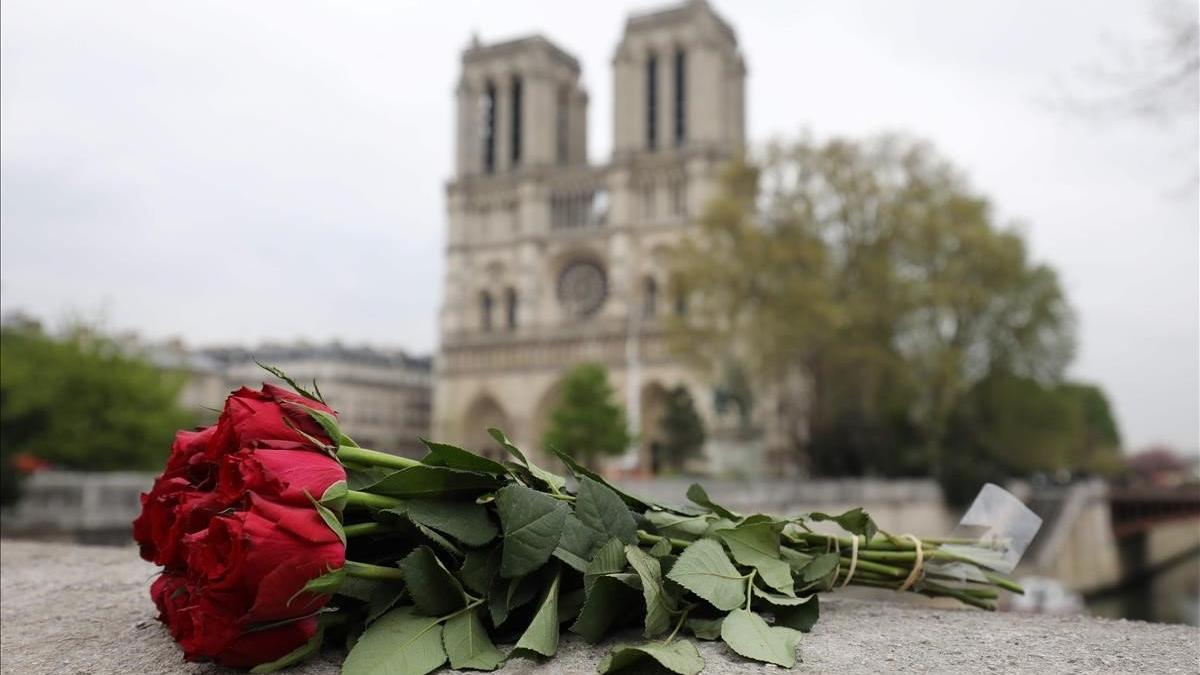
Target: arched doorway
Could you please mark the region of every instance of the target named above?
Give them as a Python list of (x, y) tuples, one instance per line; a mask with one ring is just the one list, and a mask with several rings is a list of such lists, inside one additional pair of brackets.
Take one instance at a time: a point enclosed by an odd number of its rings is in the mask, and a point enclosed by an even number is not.
[(495, 427), (512, 434), (510, 418), (490, 394), (480, 394), (468, 408), (462, 420), (462, 432), (460, 436), (468, 449), (491, 459), (500, 460), (506, 459), (504, 451), (489, 434), (487, 429)]
[(652, 473), (657, 474), (667, 467), (663, 463), (660, 450), (663, 440), (662, 419), (666, 409), (667, 391), (663, 385), (657, 382), (653, 382), (642, 387), (640, 399), (640, 427), (638, 437), (642, 465), (648, 468)]

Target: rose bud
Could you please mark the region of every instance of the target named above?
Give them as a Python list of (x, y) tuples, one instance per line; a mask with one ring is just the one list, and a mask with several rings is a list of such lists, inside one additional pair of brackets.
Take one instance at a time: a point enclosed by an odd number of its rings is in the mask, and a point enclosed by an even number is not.
[(216, 426), (212, 425), (196, 431), (183, 430), (177, 431), (163, 476), (184, 477), (193, 485), (199, 488), (211, 487), (211, 483), (215, 475), (215, 466), (207, 457), (210, 444), (216, 432)]
[(258, 391), (243, 387), (227, 397), (209, 452), (211, 456), (218, 457), (266, 441), (282, 441), (308, 444), (311, 448), (314, 440), (323, 445), (333, 444), (328, 435), (310, 415), (309, 409), (333, 415), (333, 411), (322, 403), (269, 384), (264, 384), (262, 390)]
[(217, 489), (223, 500), (230, 504), (240, 502), (246, 494), (253, 494), (276, 502), (298, 506), (311, 506), (312, 499), (321, 499), (331, 485), (346, 481), (346, 474), (342, 464), (327, 454), (313, 450), (311, 446), (292, 442), (267, 441), (254, 448), (246, 448), (222, 458)]
[(329, 595), (303, 590), (310, 581), (343, 567), (345, 560), (345, 545), (312, 505), (300, 507), (277, 504), (251, 493), (248, 510), (218, 515), (212, 518), (206, 530), (186, 536), (188, 581), (204, 595), (220, 593), (231, 598), (224, 604), (241, 628), (314, 614), (328, 602)]
[(196, 490), (185, 477), (159, 477), (150, 492), (141, 494), (142, 511), (133, 523), (133, 535), (139, 546), (141, 556), (148, 561), (173, 569), (181, 567), (185, 561), (183, 543), (184, 536), (204, 529), (212, 515), (227, 507), (216, 492)]
[(159, 620), (165, 624), (174, 639), (180, 644), (189, 660), (198, 661), (212, 660), (226, 667), (247, 668), (279, 658), (311, 639), (317, 630), (317, 619), (313, 615), (266, 629), (247, 631), (238, 625), (236, 612), (237, 599), (229, 594), (217, 593), (200, 594), (190, 587), (181, 575), (166, 573), (157, 578), (151, 588), (152, 597), (159, 610)]

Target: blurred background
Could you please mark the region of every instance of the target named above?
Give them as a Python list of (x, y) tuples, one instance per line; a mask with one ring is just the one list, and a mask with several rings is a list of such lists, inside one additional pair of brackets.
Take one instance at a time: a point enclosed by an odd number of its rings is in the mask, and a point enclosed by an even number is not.
[(603, 3), (170, 3), (7, 0), (0, 8), (0, 303), (0, 423), (5, 534), (124, 544), (142, 490), (165, 458), (175, 429), (212, 422), (229, 390), (269, 379), (256, 360), (318, 383), (360, 445), (416, 457), (423, 436), (498, 455), (484, 429), (495, 425), (539, 458), (554, 444), (657, 499), (676, 500), (700, 477), (714, 497), (742, 510), (795, 512), (865, 507), (887, 530), (947, 534), (984, 483), (1005, 485), (1045, 521), (1017, 573), (1030, 592), (1009, 608), (1200, 624), (1200, 335), (1197, 4), (1188, 0), (1087, 2)]

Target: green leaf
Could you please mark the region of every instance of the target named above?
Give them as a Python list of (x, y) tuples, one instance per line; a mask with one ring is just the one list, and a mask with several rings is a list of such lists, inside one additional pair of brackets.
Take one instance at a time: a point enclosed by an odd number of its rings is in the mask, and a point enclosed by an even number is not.
[(580, 483), (575, 504), (575, 515), (584, 526), (593, 532), (597, 544), (616, 537), (628, 545), (637, 542), (637, 526), (627, 506), (614, 491), (602, 484), (584, 476)]
[(812, 594), (808, 602), (792, 607), (780, 607), (773, 610), (776, 624), (805, 632), (809, 632), (819, 619), (819, 599), (817, 594)]
[(579, 463), (567, 452), (552, 447), (550, 451), (554, 452), (573, 474), (578, 481), (585, 477), (600, 483), (612, 489), (629, 506), (640, 511), (653, 510), (660, 510), (661, 506), (649, 500), (638, 497), (626, 492), (614, 485), (598, 474)]
[(519, 485), (509, 485), (498, 491), (496, 502), (504, 533), (501, 567), (501, 576), (507, 578), (523, 576), (539, 568), (550, 558), (558, 544), (569, 509), (564, 503), (550, 496)]
[(344, 465), (347, 477), (348, 489), (358, 491), (364, 491), (395, 471), (379, 467), (364, 467), (352, 465)]
[(412, 596), (415, 605), (422, 613), (432, 616), (441, 616), (465, 607), (467, 601), (462, 588), (458, 581), (441, 563), (431, 549), (425, 546), (420, 546), (399, 562), (409, 592)]
[(586, 591), (582, 588), (577, 588), (568, 592), (560, 594), (558, 605), (558, 620), (560, 624), (574, 621), (577, 618), (586, 598)]
[(635, 607), (638, 600), (637, 592), (615, 577), (607, 575), (600, 575), (593, 578), (590, 590), (576, 620), (569, 630), (581, 636), (591, 644), (599, 641), (616, 621), (629, 613), (631, 607)]
[(423, 675), (440, 667), (447, 659), (442, 642), (442, 629), (438, 618), (418, 615), (415, 607), (405, 606), (390, 611), (365, 630), (349, 653), (342, 666), (342, 675)]
[(707, 508), (718, 515), (731, 520), (740, 520), (740, 516), (736, 513), (712, 501), (703, 487), (693, 482), (686, 492), (687, 498), (694, 503), (703, 507)]
[(399, 584), (385, 582), (367, 599), (367, 610), (366, 625), (370, 624), (389, 611), (407, 594), (404, 584)]
[(704, 640), (716, 640), (720, 638), (721, 627), (724, 617), (719, 617), (714, 619), (694, 618), (689, 618), (686, 624), (688, 629), (696, 638)]
[(499, 484), (499, 479), (493, 475), (434, 466), (417, 465), (391, 473), (370, 487), (369, 491), (375, 494), (404, 498), (415, 498), (426, 497), (439, 499), (457, 496), (473, 496), (496, 488)]
[(793, 582), (790, 566), (780, 559), (780, 543), (779, 530), (773, 525), (764, 522), (750, 525), (742, 525), (732, 529), (719, 530), (715, 533), (729, 548), (734, 558), (739, 564), (754, 567), (765, 583), (784, 594), (794, 595)]
[(415, 527), (422, 536), (442, 549), (450, 553), (456, 557), (461, 558), (465, 556), (464, 552), (456, 546), (451, 541), (434, 530), (418, 523), (414, 523)]
[(790, 628), (777, 626), (771, 627), (755, 613), (740, 608), (730, 612), (722, 622), (721, 635), (724, 642), (734, 651), (745, 657), (790, 668), (796, 663), (796, 649), (801, 633)]
[(528, 459), (525, 454), (513, 445), (500, 429), (488, 428), (489, 434), (520, 462), (531, 475), (531, 476), (555, 492), (565, 487), (565, 479), (541, 468)]
[(596, 538), (596, 533), (584, 526), (574, 514), (568, 513), (564, 522), (562, 534), (553, 555), (577, 571), (584, 572), (591, 555), (592, 549), (604, 540)]
[(501, 476), (509, 474), (509, 470), (504, 465), (461, 448), (451, 445), (430, 441), (424, 438), (419, 439), (430, 451), (422, 458), (421, 463), (431, 466), (438, 466)]
[(499, 571), (501, 551), (500, 544), (487, 549), (468, 551), (458, 573), (459, 579), (470, 589), (474, 592), (481, 595), (488, 592)]
[(665, 511), (652, 511), (644, 514), (645, 518), (653, 525), (659, 533), (666, 536), (692, 539), (701, 537), (709, 528), (710, 524), (717, 519), (713, 514), (683, 515)]
[(604, 674), (626, 669), (632, 672), (645, 672), (644, 667), (647, 660), (652, 660), (668, 670), (679, 675), (697, 675), (703, 670), (705, 663), (694, 645), (686, 640), (679, 640), (668, 644), (657, 642), (650, 642), (637, 645), (618, 644), (599, 665), (598, 672)]
[(553, 656), (556, 652), (559, 640), (559, 627), (557, 606), (560, 578), (561, 574), (555, 573), (552, 581), (543, 597), (538, 610), (530, 624), (516, 644), (516, 649), (529, 650), (545, 656)]
[(535, 574), (524, 578), (508, 580), (497, 577), (488, 593), (488, 607), (494, 626), (500, 626), (506, 621), (511, 611), (520, 607), (533, 600), (539, 589), (538, 579)]
[(815, 522), (830, 521), (836, 522), (841, 528), (853, 534), (865, 536), (867, 543), (871, 540), (879, 529), (863, 508), (859, 507), (835, 516), (818, 512), (810, 514), (809, 518)]
[(346, 481), (338, 481), (329, 485), (319, 500), (320, 504), (328, 508), (337, 513), (344, 512), (349, 489)]
[(347, 542), (346, 536), (339, 517), (327, 507), (323, 505), (306, 490), (305, 493), (308, 498), (319, 515), (326, 524), (336, 535), (344, 547)]
[(674, 604), (663, 588), (660, 564), (657, 559), (640, 550), (638, 546), (630, 544), (625, 546), (625, 554), (628, 561), (640, 578), (646, 610), (644, 637), (652, 637), (667, 632), (671, 626), (671, 615), (674, 610)]
[(426, 526), (453, 537), (466, 546), (477, 547), (485, 545), (492, 541), (498, 534), (498, 528), (488, 515), (487, 510), (484, 506), (471, 502), (412, 500), (406, 504), (407, 516), (415, 523)]
[(709, 602), (718, 609), (730, 610), (742, 605), (746, 598), (746, 578), (740, 574), (730, 561), (719, 543), (711, 539), (701, 539), (689, 545), (681, 554), (669, 573), (668, 578)]
[(670, 554), (672, 550), (672, 544), (665, 538), (658, 541), (649, 549), (648, 553), (652, 556), (658, 558), (664, 557)]
[(829, 552), (816, 557), (804, 567), (800, 571), (802, 581), (807, 582), (813, 582), (824, 578), (831, 573), (838, 567), (840, 560), (839, 554), (835, 552)]
[(507, 658), (492, 642), (476, 611), (466, 611), (456, 615), (446, 622), (443, 629), (443, 643), (452, 668), (459, 669), (494, 670)]
[(611, 539), (599, 548), (584, 571), (584, 579), (585, 589), (590, 595), (592, 583), (596, 577), (620, 572), (624, 570), (627, 562), (625, 557), (624, 544), (618, 539)]
[(254, 359), (254, 363), (259, 367), (287, 384), (297, 393), (306, 398), (316, 401), (324, 400), (308, 391), (296, 382), (281, 369), (275, 366), (264, 364)]
[(306, 592), (322, 595), (329, 595), (337, 592), (348, 577), (343, 566), (334, 570), (329, 571), (316, 578), (310, 580), (288, 600), (288, 606), (298, 596)]
[(806, 603), (816, 596), (812, 595), (800, 597), (793, 595), (788, 595), (772, 593), (761, 589), (756, 584), (753, 588), (753, 594), (757, 597), (776, 607), (787, 606), (798, 606)]

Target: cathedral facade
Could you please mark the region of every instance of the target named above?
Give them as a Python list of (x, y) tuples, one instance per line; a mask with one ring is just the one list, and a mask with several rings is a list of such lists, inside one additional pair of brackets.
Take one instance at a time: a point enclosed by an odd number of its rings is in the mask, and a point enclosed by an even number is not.
[[(457, 91), (456, 170), (447, 187), (448, 225), (444, 293), (433, 398), (434, 436), (481, 452), (493, 447), (485, 428), (500, 427), (520, 446), (542, 457), (541, 438), (561, 394), (563, 376), (584, 361), (604, 364), (638, 441), (621, 463), (625, 469), (648, 470), (668, 389), (686, 386), (710, 431), (716, 419), (711, 383), (670, 356), (662, 327), (669, 312), (686, 312), (686, 297), (669, 297), (666, 253), (687, 233), (706, 202), (713, 196), (723, 165), (743, 147), (745, 130), (744, 84), (746, 69), (733, 29), (702, 0), (629, 17), (613, 58), (613, 150), (609, 162), (596, 166), (587, 159), (587, 93), (581, 86), (579, 61), (542, 35), (487, 45), (474, 41), (464, 53)], [(720, 471), (720, 453), (707, 449), (706, 467)]]

